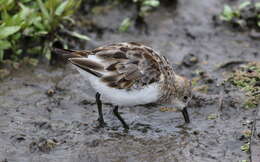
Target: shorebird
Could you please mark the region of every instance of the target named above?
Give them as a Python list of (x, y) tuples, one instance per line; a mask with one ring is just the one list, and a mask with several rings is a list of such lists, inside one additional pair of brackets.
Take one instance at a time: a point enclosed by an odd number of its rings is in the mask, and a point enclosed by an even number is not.
[(104, 127), (105, 123), (103, 118), (101, 97), (106, 99), (114, 105), (113, 113), (120, 121), (125, 129), (129, 129), (129, 127), (118, 111), (118, 106), (126, 106), (143, 105), (151, 103), (154, 103), (162, 105), (174, 106), (178, 111), (182, 112), (186, 123), (190, 122), (189, 116), (187, 110), (187, 105), (191, 98), (191, 82), (187, 79), (175, 73), (170, 63), (164, 56), (160, 56), (154, 49), (139, 43), (133, 42), (127, 42), (123, 43), (113, 44), (102, 46), (92, 50), (85, 50), (77, 51), (79, 50), (54, 49), (55, 53), (64, 55), (72, 64), (76, 66), (81, 75), (90, 82), (91, 86), (96, 90), (96, 101), (99, 115), (98, 120), (101, 127)]

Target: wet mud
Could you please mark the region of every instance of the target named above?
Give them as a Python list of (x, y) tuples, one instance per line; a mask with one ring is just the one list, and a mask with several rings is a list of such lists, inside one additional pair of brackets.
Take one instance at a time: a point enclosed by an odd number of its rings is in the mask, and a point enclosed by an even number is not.
[[(91, 16), (96, 26), (103, 30), (102, 33), (80, 26), (83, 33), (94, 39), (84, 45), (86, 49), (109, 43), (113, 43), (125, 41), (137, 41), (151, 46), (171, 61), (176, 72), (190, 79), (197, 77), (202, 77), (199, 84), (207, 86), (204, 96), (214, 95), (213, 99), (195, 100), (188, 110), (191, 118), (191, 124), (185, 124), (181, 113), (172, 112), (164, 112), (158, 107), (152, 105), (148, 106), (124, 107), (119, 109), (131, 129), (127, 132), (122, 128), (121, 123), (112, 115), (112, 105), (108, 103), (103, 105), (104, 117), (107, 127), (98, 129), (97, 110), (95, 103), (95, 94), (88, 83), (84, 80), (70, 64), (55, 66), (40, 65), (34, 68), (27, 67), (21, 68), (14, 72), (7, 78), (1, 81), (0, 92), (0, 161), (38, 162), (42, 161), (85, 162), (136, 162), (166, 161), (181, 162), (187, 161), (202, 162), (236, 162), (242, 160), (250, 160), (251, 156), (250, 152), (242, 152), (241, 148), (247, 141), (243, 135), (243, 131), (252, 129), (252, 122), (255, 118), (257, 109), (244, 109), (242, 102), (244, 97), (243, 93), (236, 88), (228, 84), (221, 84), (224, 79), (224, 74), (244, 62), (260, 60), (259, 48), (259, 40), (251, 39), (247, 32), (239, 32), (233, 31), (225, 26), (215, 26), (212, 17), (220, 12), (224, 3), (228, 3), (231, 1), (210, 1), (206, 0), (196, 1), (182, 0), (174, 10), (170, 7), (163, 5), (144, 19), (148, 25), (147, 32), (132, 27), (127, 33), (118, 33), (117, 28), (125, 16), (130, 16), (133, 9), (123, 10), (120, 6), (107, 9), (105, 13)], [(229, 62), (236, 62), (233, 64), (225, 64)]]

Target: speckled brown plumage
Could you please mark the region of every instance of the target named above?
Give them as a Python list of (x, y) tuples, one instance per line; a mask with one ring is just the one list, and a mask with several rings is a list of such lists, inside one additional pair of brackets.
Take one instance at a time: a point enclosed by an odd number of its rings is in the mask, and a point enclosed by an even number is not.
[(172, 67), (168, 61), (164, 56), (160, 56), (156, 51), (149, 47), (135, 42), (130, 42), (128, 43), (124, 43), (112, 44), (100, 47), (93, 50), (76, 51), (60, 49), (55, 49), (55, 52), (62, 54), (67, 57), (70, 62), (77, 67), (79, 71), (85, 79), (89, 80), (93, 88), (97, 91), (96, 98), (99, 116), (98, 121), (102, 127), (106, 124), (103, 119), (101, 97), (100, 93), (108, 99), (112, 103), (116, 105), (113, 111), (115, 115), (121, 122), (125, 129), (129, 129), (129, 127), (118, 112), (118, 105), (125, 106), (130, 106), (151, 103), (167, 104), (170, 105), (174, 104), (176, 108), (182, 112), (186, 123), (190, 122), (187, 110), (187, 105), (191, 97), (191, 85), (190, 81), (178, 75), (173, 71)]
[[(108, 86), (114, 88), (121, 89), (125, 89), (129, 91), (136, 89), (141, 89), (146, 86), (157, 82), (160, 86), (161, 92), (160, 98), (159, 96), (157, 103), (174, 103), (176, 98), (182, 100), (184, 103), (187, 98), (191, 96), (191, 86), (190, 82), (186, 79), (176, 74), (173, 70), (171, 65), (165, 57), (160, 55), (155, 51), (151, 48), (141, 44), (133, 42), (125, 43), (112, 44), (100, 47), (93, 50), (78, 51), (66, 50), (62, 52), (59, 48), (57, 52), (61, 52), (64, 54), (69, 54), (71, 63), (92, 74), (98, 77)], [(91, 56), (94, 55), (105, 62), (104, 64), (90, 60), (82, 59), (83, 58)]]

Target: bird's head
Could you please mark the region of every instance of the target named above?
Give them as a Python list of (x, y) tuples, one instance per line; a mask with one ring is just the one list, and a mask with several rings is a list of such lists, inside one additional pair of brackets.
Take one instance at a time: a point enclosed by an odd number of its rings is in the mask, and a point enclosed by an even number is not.
[(188, 105), (191, 100), (192, 96), (192, 92), (191, 81), (183, 77), (176, 75), (176, 94), (177, 96), (175, 102), (176, 108), (180, 111), (181, 111), (184, 117), (186, 123), (189, 123), (190, 121), (187, 109)]

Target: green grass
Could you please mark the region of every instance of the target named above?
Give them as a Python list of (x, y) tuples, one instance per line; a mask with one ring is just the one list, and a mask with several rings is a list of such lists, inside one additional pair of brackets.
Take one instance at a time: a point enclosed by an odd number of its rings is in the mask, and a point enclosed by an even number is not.
[[(149, 14), (152, 10), (160, 6), (160, 1), (158, 0), (127, 0), (131, 3), (132, 3), (137, 6), (138, 11), (138, 17), (142, 18), (142, 19)], [(125, 32), (133, 25), (135, 20), (132, 20), (128, 17), (124, 19), (119, 27), (119, 31), (121, 32)], [(122, 0), (118, 2), (123, 2)]]
[(159, 7), (160, 3), (160, 1), (158, 0), (132, 0), (135, 4), (139, 5), (139, 16), (143, 17), (147, 15), (153, 8), (155, 8)]
[[(51, 54), (51, 49), (55, 41), (61, 42), (66, 47), (64, 36), (57, 33), (64, 33), (68, 36), (76, 37), (76, 38), (84, 40), (90, 40), (87, 36), (82, 35), (73, 31), (69, 31), (63, 24), (72, 24), (75, 22), (71, 17), (77, 10), (81, 3), (81, 0), (10, 0), (0, 0), (0, 63), (5, 59), (14, 61), (18, 61), (25, 57), (35, 58), (44, 56), (50, 60)], [(111, 0), (107, 1), (103, 0), (96, 0), (97, 3), (104, 2), (130, 3), (137, 6), (138, 12), (138, 16), (143, 17), (147, 15), (152, 10), (160, 5), (160, 0)], [(125, 32), (133, 25), (135, 20), (126, 17), (119, 27), (119, 32)]]
[(72, 21), (70, 17), (76, 10), (79, 6), (81, 2), (80, 0), (29, 0), (0, 0), (0, 61), (6, 58), (16, 61), (25, 55), (34, 54), (38, 53), (47, 57), (50, 58), (50, 50), (52, 46), (55, 39), (59, 39), (56, 32), (58, 29), (62, 28), (62, 22), (67, 21)]
[(241, 3), (238, 6), (232, 7), (228, 5), (224, 5), (223, 11), (220, 13), (219, 18), (221, 21), (226, 22), (235, 26), (237, 26), (243, 29), (250, 28), (248, 29), (254, 28), (259, 30), (260, 28), (260, 2), (253, 3), (250, 1), (245, 1)]

